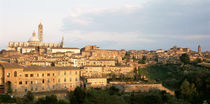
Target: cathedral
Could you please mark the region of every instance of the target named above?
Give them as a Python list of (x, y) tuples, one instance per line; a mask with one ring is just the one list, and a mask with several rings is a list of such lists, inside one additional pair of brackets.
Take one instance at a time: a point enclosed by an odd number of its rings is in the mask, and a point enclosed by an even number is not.
[(36, 50), (38, 48), (43, 48), (47, 49), (54, 48), (64, 48), (64, 39), (63, 37), (61, 43), (47, 43), (43, 42), (43, 25), (40, 23), (38, 26), (38, 38), (36, 35), (35, 30), (32, 34), (32, 35), (27, 42), (9, 42), (8, 46), (8, 50), (12, 50), (21, 52), (22, 53), (27, 53), (31, 51)]

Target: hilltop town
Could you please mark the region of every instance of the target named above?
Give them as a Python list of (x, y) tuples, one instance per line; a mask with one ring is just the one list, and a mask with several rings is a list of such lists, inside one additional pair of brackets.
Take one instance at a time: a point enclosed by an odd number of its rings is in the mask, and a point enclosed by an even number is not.
[(64, 46), (64, 36), (60, 43), (45, 43), (43, 37), (43, 25), (40, 23), (38, 27), (38, 38), (35, 32), (32, 33), (32, 37), (26, 42), (9, 42), (7, 49), (1, 51), (0, 58), (0, 92), (3, 93), (12, 92), (12, 95), (21, 97), (27, 94), (28, 91), (38, 94), (43, 93), (48, 93), (53, 92), (57, 93), (74, 90), (77, 87), (85, 87), (104, 88), (112, 86), (119, 85), (123, 86), (122, 90), (129, 92), (136, 90), (149, 90), (149, 88), (157, 88), (173, 95), (174, 95), (174, 91), (166, 88), (160, 83), (156, 82), (151, 82), (146, 74), (140, 74), (137, 72), (147, 67), (155, 65), (178, 64), (184, 63), (179, 59), (183, 54), (187, 54), (189, 57), (189, 61), (198, 65), (203, 66), (209, 68), (210, 52), (202, 52), (202, 47), (198, 44), (198, 50), (194, 51), (188, 48), (183, 48), (175, 46), (168, 50), (159, 49), (151, 51), (145, 50), (116, 50), (102, 49), (95, 45), (88, 45), (81, 48), (72, 48)]

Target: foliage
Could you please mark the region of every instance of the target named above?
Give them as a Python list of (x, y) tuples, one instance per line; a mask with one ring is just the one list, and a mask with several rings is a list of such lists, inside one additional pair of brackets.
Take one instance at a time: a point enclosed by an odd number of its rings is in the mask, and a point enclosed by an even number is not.
[(71, 104), (125, 104), (125, 101), (119, 96), (115, 94), (118, 94), (119, 90), (113, 87), (110, 88), (110, 90), (105, 90), (90, 88), (91, 89), (86, 89), (77, 87), (75, 90), (76, 91), (70, 92), (69, 96), (69, 100)]
[(130, 96), (126, 96), (123, 98), (127, 100), (125, 101), (129, 104), (173, 104), (171, 103), (176, 104), (182, 103), (179, 101), (173, 96), (169, 94), (168, 94), (164, 91), (155, 90), (151, 90), (148, 92), (139, 92), (133, 93), (135, 92), (131, 93), (131, 95)]
[(49, 95), (51, 96), (47, 96), (43, 98), (37, 99), (39, 100), (35, 103), (38, 104), (57, 104), (58, 100), (57, 101), (57, 96), (53, 95)]
[(10, 95), (6, 94), (4, 95), (0, 95), (0, 103), (15, 103), (16, 101), (16, 99), (11, 97)]
[[(210, 91), (210, 73), (209, 68), (200, 66), (199, 65), (189, 64), (184, 66), (177, 64), (168, 64), (166, 65), (156, 65), (145, 68), (145, 71), (147, 71), (147, 76), (149, 79), (150, 80), (154, 80), (157, 82), (161, 83), (166, 87), (173, 90), (176, 90), (176, 96), (181, 99), (182, 99), (191, 103), (198, 104), (204, 101), (205, 100), (210, 101), (207, 99), (210, 99), (209, 95)], [(187, 88), (189, 90), (183, 90)], [(189, 94), (190, 92), (191, 94), (191, 95)], [(182, 90), (182, 94), (181, 92)]]
[(190, 58), (188, 54), (186, 53), (182, 54), (180, 57), (180, 61), (184, 63), (185, 64), (189, 64), (190, 62)]
[(34, 97), (33, 93), (29, 91), (30, 92), (26, 92), (28, 93), (24, 96), (25, 102), (33, 102), (34, 98)]
[(147, 57), (145, 56), (143, 56), (141, 60), (140, 58), (138, 62), (140, 64), (146, 64)]
[(191, 83), (193, 84), (190, 83), (185, 79), (182, 83), (179, 90), (180, 96), (180, 98), (186, 99), (190, 101), (192, 101), (195, 96), (197, 96), (197, 92), (196, 89), (195, 84)]

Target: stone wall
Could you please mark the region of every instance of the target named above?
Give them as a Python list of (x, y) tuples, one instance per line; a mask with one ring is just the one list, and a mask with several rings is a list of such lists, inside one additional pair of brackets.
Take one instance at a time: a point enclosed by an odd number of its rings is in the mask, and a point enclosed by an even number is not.
[(167, 88), (163, 86), (161, 85), (163, 84), (128, 84), (124, 82), (118, 82), (120, 83), (115, 82), (111, 82), (110, 85), (110, 86), (114, 86), (125, 92), (134, 92), (132, 91), (136, 92), (140, 91), (145, 92), (147, 92), (152, 89), (157, 89), (162, 91), (166, 91), (168, 93), (172, 95), (176, 94), (175, 93), (174, 91), (170, 90)]

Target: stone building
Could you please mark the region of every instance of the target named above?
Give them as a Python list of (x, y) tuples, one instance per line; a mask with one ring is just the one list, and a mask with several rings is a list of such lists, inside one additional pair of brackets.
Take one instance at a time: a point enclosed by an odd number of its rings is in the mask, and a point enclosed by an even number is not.
[(54, 51), (58, 52), (56, 51), (63, 51), (67, 52), (68, 51), (72, 51), (78, 53), (80, 52), (80, 49), (71, 48), (67, 49), (63, 49), (64, 47), (64, 37), (62, 37), (62, 40), (60, 44), (59, 42), (49, 43), (43, 42), (43, 25), (40, 23), (38, 27), (38, 38), (36, 35), (35, 30), (32, 34), (32, 37), (26, 42), (9, 42), (8, 47), (7, 51), (8, 50), (10, 50), (17, 51), (23, 53), (28, 53), (32, 51), (38, 50), (39, 51), (45, 51), (45, 52), (49, 50), (54, 52)]
[(26, 94), (28, 90), (34, 93), (45, 92), (56, 91), (60, 91), (67, 90), (65, 91), (74, 90), (76, 86), (80, 86), (80, 70), (79, 68), (69, 67), (49, 67), (29, 66), (25, 66), (25, 67), (15, 64), (5, 63), (1, 63), (0, 66), (0, 86), (4, 86), (2, 90), (6, 93), (9, 87), (11, 88), (13, 93), (12, 94), (16, 96), (20, 96), (20, 97)]

